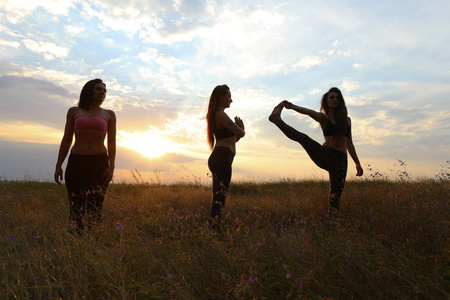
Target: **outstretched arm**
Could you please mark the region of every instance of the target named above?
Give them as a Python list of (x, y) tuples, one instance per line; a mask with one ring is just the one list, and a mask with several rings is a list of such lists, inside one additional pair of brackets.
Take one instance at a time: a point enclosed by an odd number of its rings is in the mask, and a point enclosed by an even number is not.
[(290, 102), (286, 100), (285, 100), (281, 103), (284, 103), (284, 107), (288, 109), (291, 109), (301, 114), (303, 114), (307, 115), (316, 121), (322, 124), (328, 122), (328, 118), (326, 114), (313, 110), (303, 107), (295, 105)]

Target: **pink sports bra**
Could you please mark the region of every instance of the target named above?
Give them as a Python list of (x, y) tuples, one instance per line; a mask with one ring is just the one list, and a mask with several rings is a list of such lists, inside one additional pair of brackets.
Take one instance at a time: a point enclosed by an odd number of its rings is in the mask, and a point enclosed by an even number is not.
[(88, 131), (107, 132), (107, 121), (100, 117), (87, 117), (81, 116), (83, 117), (78, 117), (74, 122), (74, 131), (75, 133)]

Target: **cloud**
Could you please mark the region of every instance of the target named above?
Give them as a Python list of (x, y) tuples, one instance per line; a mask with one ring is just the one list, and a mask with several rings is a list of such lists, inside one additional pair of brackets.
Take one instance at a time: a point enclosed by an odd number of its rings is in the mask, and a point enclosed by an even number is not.
[(84, 34), (86, 31), (85, 27), (72, 25), (70, 24), (65, 24), (64, 27), (65, 32), (69, 35), (73, 37), (74, 36), (76, 36)]
[(25, 39), (21, 42), (23, 42), (25, 46), (26, 47), (32, 51), (39, 54), (43, 54), (46, 60), (52, 60), (56, 58), (63, 58), (67, 57), (69, 53), (69, 49), (68, 49), (64, 47), (57, 46), (56, 44), (48, 42), (44, 42), (36, 41), (29, 39)]
[(6, 141), (0, 139), (0, 147), (2, 150), (2, 159), (0, 159), (0, 176), (4, 180), (30, 180), (53, 181), (54, 167), (56, 163), (58, 149), (55, 145)]
[(342, 89), (346, 92), (350, 92), (359, 89), (360, 87), (359, 83), (355, 81), (352, 82), (347, 80), (344, 80), (342, 84)]
[(72, 100), (75, 95), (62, 87), (47, 81), (27, 77), (15, 76), (0, 76), (0, 92), (2, 95), (2, 100), (0, 103), (0, 115), (2, 120), (10, 122), (13, 121), (27, 122), (45, 125), (51, 127), (56, 125), (58, 119), (64, 119), (65, 113), (64, 108)]
[(320, 89), (316, 88), (315, 88), (311, 90), (310, 93), (312, 95), (320, 94), (322, 91)]
[(154, 48), (149, 48), (144, 52), (142, 52), (137, 55), (138, 58), (147, 63), (153, 63), (158, 56), (158, 49)]
[(4, 13), (7, 19), (10, 23), (15, 24), (22, 22), (34, 11), (39, 7), (43, 8), (51, 13), (55, 15), (67, 15), (70, 8), (74, 7), (74, 0), (48, 0), (44, 1), (24, 0), (4, 0), (0, 2), (0, 8)]
[(308, 57), (303, 57), (301, 60), (294, 64), (293, 68), (296, 69), (296, 68), (300, 68), (307, 69), (312, 67), (318, 65), (322, 64), (326, 59), (323, 59), (318, 56), (313, 57), (307, 56)]
[(18, 49), (20, 47), (20, 43), (15, 41), (12, 41), (0, 40), (0, 46), (4, 46), (13, 48)]
[(140, 37), (152, 43), (171, 43), (176, 41), (185, 40), (184, 34), (179, 34), (180, 30), (185, 33), (190, 31), (202, 22), (197, 20), (205, 13), (208, 6), (202, 1), (171, 2), (165, 1), (141, 1), (139, 2), (99, 0), (94, 6), (87, 3), (82, 3), (83, 10), (86, 16), (94, 17), (99, 19), (105, 27), (115, 30), (122, 30), (131, 34), (139, 33)]
[(44, 126), (39, 123), (35, 123), (26, 121), (14, 121), (12, 122), (0, 122), (0, 126), (2, 129), (0, 132), (0, 140), (6, 140), (11, 141), (32, 143), (43, 144), (54, 144), (59, 142), (62, 137), (63, 127), (62, 125), (60, 130), (48, 126)]

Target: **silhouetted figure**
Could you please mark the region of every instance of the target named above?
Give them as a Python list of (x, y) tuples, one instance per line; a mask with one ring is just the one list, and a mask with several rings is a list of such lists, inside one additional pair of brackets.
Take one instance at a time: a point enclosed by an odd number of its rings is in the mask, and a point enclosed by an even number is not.
[[(102, 208), (107, 187), (113, 176), (115, 166), (116, 146), (116, 117), (114, 112), (100, 107), (106, 96), (106, 86), (101, 79), (94, 79), (86, 83), (82, 89), (77, 107), (72, 107), (68, 110), (63, 138), (60, 147), (54, 175), (55, 182), (60, 184), (63, 177), (62, 165), (68, 153), (75, 134), (75, 142), (70, 152), (65, 175), (65, 179), (70, 205), (70, 214), (71, 232), (78, 232), (81, 236), (85, 222), (89, 226), (95, 222), (100, 222)], [(103, 143), (107, 134), (107, 149)]]
[[(300, 143), (317, 166), (329, 172), (330, 188), (330, 194), (329, 198), (330, 208), (330, 213), (333, 214), (339, 211), (340, 200), (343, 190), (347, 172), (347, 149), (356, 165), (357, 172), (356, 176), (363, 176), (363, 170), (361, 166), (352, 140), (351, 127), (351, 120), (347, 115), (347, 110), (343, 96), (341, 92), (338, 88), (334, 87), (322, 96), (320, 112), (295, 105), (285, 100), (275, 107), (268, 119), (273, 123), (289, 138)], [(295, 110), (296, 112), (307, 115), (319, 123), (323, 131), (325, 142), (321, 145), (309, 137), (305, 134), (298, 131), (286, 124), (281, 118), (281, 113), (283, 108)]]
[(232, 164), (236, 151), (236, 144), (245, 134), (243, 121), (239, 117), (235, 117), (234, 123), (224, 111), (232, 102), (230, 88), (226, 85), (220, 85), (215, 87), (210, 97), (206, 118), (207, 122), (207, 135), (208, 143), (212, 152), (208, 160), (208, 166), (212, 174), (212, 187), (213, 191), (212, 202), (210, 211), (210, 215), (213, 220), (214, 225), (219, 224), (221, 216), (221, 209), (225, 204), (226, 194), (230, 184), (232, 173)]

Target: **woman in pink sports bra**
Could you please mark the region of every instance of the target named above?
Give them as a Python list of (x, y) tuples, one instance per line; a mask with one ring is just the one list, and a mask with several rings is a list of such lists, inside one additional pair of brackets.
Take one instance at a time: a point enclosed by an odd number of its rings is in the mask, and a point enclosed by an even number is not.
[[(72, 107), (68, 110), (63, 138), (60, 147), (54, 175), (55, 182), (60, 184), (63, 177), (62, 165), (70, 149), (68, 161), (64, 178), (69, 196), (71, 232), (76, 232), (81, 235), (86, 224), (89, 228), (92, 223), (100, 222), (103, 203), (107, 187), (113, 176), (115, 166), (116, 146), (116, 117), (114, 112), (100, 107), (106, 96), (106, 86), (101, 79), (95, 79), (87, 82), (82, 89), (77, 107)], [(74, 134), (76, 143), (71, 148)], [(103, 144), (107, 135), (107, 148)]]

